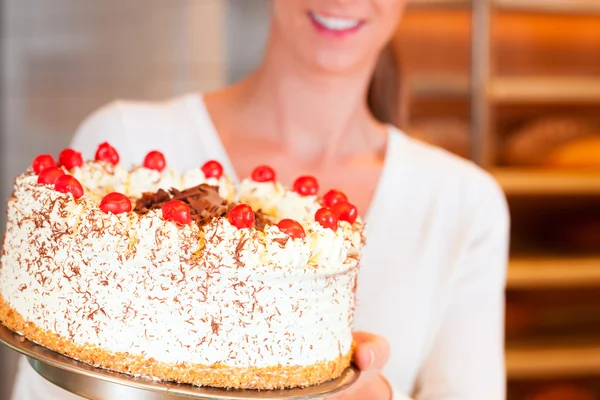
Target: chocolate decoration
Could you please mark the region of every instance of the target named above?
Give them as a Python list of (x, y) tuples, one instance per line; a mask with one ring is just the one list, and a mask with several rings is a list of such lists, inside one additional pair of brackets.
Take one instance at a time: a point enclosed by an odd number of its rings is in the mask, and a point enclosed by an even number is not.
[[(133, 211), (142, 215), (152, 210), (161, 209), (164, 204), (171, 200), (179, 200), (184, 202), (189, 205), (192, 219), (200, 227), (209, 223), (215, 218), (225, 217), (228, 213), (236, 204), (230, 203), (219, 195), (218, 191), (218, 187), (205, 184), (200, 185), (181, 191), (173, 188), (168, 191), (161, 189), (154, 193), (143, 193), (142, 198), (137, 200)], [(264, 230), (265, 226), (270, 223), (267, 216), (259, 210), (255, 214), (255, 227), (259, 230)]]

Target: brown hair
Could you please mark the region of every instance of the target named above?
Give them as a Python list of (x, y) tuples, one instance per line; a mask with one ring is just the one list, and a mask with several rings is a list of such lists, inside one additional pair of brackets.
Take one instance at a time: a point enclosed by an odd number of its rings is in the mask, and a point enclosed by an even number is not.
[(403, 128), (405, 124), (408, 110), (407, 91), (404, 84), (400, 64), (392, 41), (390, 41), (381, 52), (372, 76), (367, 95), (367, 103), (371, 112), (376, 119), (384, 123), (392, 124), (398, 127)]

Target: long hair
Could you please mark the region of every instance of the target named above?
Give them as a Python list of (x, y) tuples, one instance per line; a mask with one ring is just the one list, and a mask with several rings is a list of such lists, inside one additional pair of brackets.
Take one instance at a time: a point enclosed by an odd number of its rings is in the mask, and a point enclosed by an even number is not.
[(367, 95), (367, 103), (370, 110), (374, 117), (381, 122), (391, 124), (401, 128), (405, 128), (408, 110), (408, 103), (407, 88), (404, 81), (400, 64), (392, 41), (390, 41), (381, 52), (372, 76)]

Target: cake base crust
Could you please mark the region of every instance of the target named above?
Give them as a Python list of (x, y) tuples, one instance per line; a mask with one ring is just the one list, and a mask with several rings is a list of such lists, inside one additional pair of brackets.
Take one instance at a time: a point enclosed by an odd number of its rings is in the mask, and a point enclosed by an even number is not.
[(147, 359), (141, 356), (134, 356), (127, 353), (116, 353), (107, 351), (92, 345), (78, 345), (56, 334), (37, 327), (34, 323), (27, 321), (6, 302), (0, 294), (0, 322), (9, 329), (44, 347), (72, 358), (100, 368), (155, 380), (168, 381), (204, 386), (234, 389), (251, 389), (270, 390), (311, 386), (338, 378), (351, 363), (352, 351), (333, 361), (323, 362), (308, 366), (284, 366), (239, 368), (218, 364), (212, 366), (185, 363), (179, 364), (159, 362), (153, 359)]

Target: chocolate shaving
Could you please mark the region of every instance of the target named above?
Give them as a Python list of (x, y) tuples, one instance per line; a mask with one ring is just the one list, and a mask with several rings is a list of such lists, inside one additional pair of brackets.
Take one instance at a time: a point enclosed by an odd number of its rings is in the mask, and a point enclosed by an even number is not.
[(267, 225), (272, 225), (273, 223), (266, 214), (261, 211), (263, 210), (257, 210), (259, 211), (255, 211), (255, 226), (258, 230), (263, 231)]
[(144, 214), (148, 212), (153, 209), (157, 209), (163, 207), (161, 206), (172, 198), (167, 192), (161, 189), (155, 193), (143, 193), (141, 198), (137, 200), (134, 209), (134, 211), (140, 214)]
[[(199, 185), (182, 191), (172, 188), (168, 192), (161, 189), (154, 193), (143, 193), (142, 197), (136, 201), (134, 211), (142, 215), (152, 210), (161, 209), (164, 204), (171, 200), (180, 200), (189, 205), (192, 219), (199, 226), (203, 226), (209, 223), (215, 218), (225, 217), (228, 213), (236, 204), (228, 202), (219, 195), (218, 191), (218, 187), (205, 184)], [(256, 228), (262, 231), (269, 222), (268, 217), (259, 210), (255, 214), (255, 224)]]
[(214, 218), (221, 217), (227, 214), (229, 207), (227, 201), (220, 197), (218, 193), (218, 188), (206, 184), (202, 184), (182, 191), (173, 188), (168, 192), (161, 189), (154, 193), (143, 193), (142, 198), (138, 199), (135, 206), (134, 211), (140, 214), (144, 214), (152, 210), (161, 209), (164, 204), (171, 200), (180, 200), (188, 204), (190, 208), (192, 219), (200, 226), (207, 224)]

